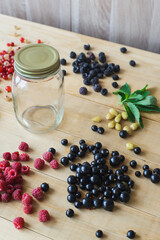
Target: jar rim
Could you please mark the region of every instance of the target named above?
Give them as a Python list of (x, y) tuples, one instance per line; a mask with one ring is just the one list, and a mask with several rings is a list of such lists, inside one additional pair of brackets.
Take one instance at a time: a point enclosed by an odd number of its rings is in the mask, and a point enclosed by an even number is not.
[(59, 68), (60, 66), (60, 59), (58, 51), (54, 48), (48, 45), (44, 44), (32, 44), (25, 46), (20, 49), (16, 52), (15, 57), (14, 67), (16, 72), (20, 75), (29, 78), (44, 78), (55, 73)]

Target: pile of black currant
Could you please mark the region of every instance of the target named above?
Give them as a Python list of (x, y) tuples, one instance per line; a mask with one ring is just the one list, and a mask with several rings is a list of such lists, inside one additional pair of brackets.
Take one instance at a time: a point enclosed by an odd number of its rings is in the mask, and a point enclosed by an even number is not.
[[(61, 160), (61, 164), (68, 165), (69, 161), (74, 161), (78, 155), (80, 158), (85, 156), (87, 152), (92, 153), (95, 159), (90, 163), (86, 162), (75, 164), (70, 164), (70, 170), (76, 173), (75, 175), (71, 175), (66, 179), (69, 185), (67, 189), (68, 193), (67, 200), (75, 205), (76, 208), (102, 208), (111, 212), (114, 206), (114, 201), (120, 200), (122, 202), (127, 203), (130, 198), (131, 189), (134, 185), (134, 183), (126, 173), (128, 171), (128, 167), (124, 165), (117, 169), (122, 163), (125, 159), (124, 155), (120, 155), (118, 151), (113, 151), (108, 161), (107, 159), (109, 156), (109, 150), (105, 148), (102, 148), (102, 143), (98, 142), (94, 145), (90, 145), (88, 146), (84, 140), (80, 140), (80, 148), (76, 145), (72, 145), (70, 148), (70, 152), (67, 157), (63, 157)], [(83, 189), (83, 194), (78, 190)], [(111, 166), (114, 170), (109, 167)]]

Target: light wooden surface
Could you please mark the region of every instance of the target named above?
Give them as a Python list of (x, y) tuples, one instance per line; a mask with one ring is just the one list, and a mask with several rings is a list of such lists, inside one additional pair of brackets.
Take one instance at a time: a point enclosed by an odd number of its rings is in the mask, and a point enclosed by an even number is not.
[(76, 32), (92, 36), (135, 47), (155, 52), (160, 53), (160, 44), (158, 36), (160, 35), (160, 17), (159, 12), (160, 4), (160, 0), (131, 0), (127, 1), (121, 0), (33, 0), (0, 0), (0, 13), (1, 13), (29, 20)]
[[(29, 239), (82, 240), (95, 239), (95, 233), (97, 229), (102, 229), (105, 235), (103, 239), (110, 239), (115, 240), (122, 239), (126, 239), (126, 233), (130, 228), (137, 232), (137, 239), (148, 240), (160, 240), (160, 211), (159, 202), (160, 196), (159, 185), (155, 185), (143, 177), (139, 179), (134, 176), (135, 170), (130, 169), (128, 173), (135, 182), (135, 187), (131, 195), (131, 199), (128, 204), (116, 203), (114, 212), (107, 212), (102, 209), (92, 210), (80, 210), (76, 209), (66, 200), (67, 194), (67, 185), (66, 180), (68, 175), (72, 174), (68, 168), (61, 167), (59, 170), (53, 170), (47, 166), (43, 171), (34, 170), (33, 161), (36, 157), (41, 157), (43, 152), (52, 146), (56, 148), (58, 161), (69, 152), (69, 148), (71, 144), (78, 144), (79, 139), (83, 138), (89, 143), (95, 143), (95, 141), (101, 141), (110, 151), (114, 150), (118, 150), (126, 156), (125, 164), (129, 165), (129, 161), (133, 159), (137, 160), (138, 164), (136, 170), (141, 169), (144, 164), (149, 164), (150, 168), (160, 167), (159, 159), (160, 159), (159, 145), (160, 135), (160, 118), (158, 114), (145, 114), (143, 118), (145, 127), (144, 130), (137, 131), (129, 140), (137, 144), (142, 148), (142, 154), (137, 156), (132, 152), (126, 150), (125, 144), (128, 140), (121, 140), (118, 135), (117, 131), (108, 129), (105, 114), (111, 106), (121, 109), (118, 105), (118, 98), (112, 95), (111, 78), (106, 78), (102, 80), (104, 85), (109, 89), (110, 94), (106, 97), (100, 95), (93, 92), (92, 88), (88, 87), (90, 93), (86, 96), (80, 96), (78, 92), (79, 87), (83, 85), (81, 76), (72, 73), (71, 60), (69, 57), (70, 50), (75, 50), (77, 54), (83, 50), (83, 43), (91, 43), (94, 52), (105, 51), (108, 57), (109, 61), (119, 63), (122, 69), (120, 76), (119, 84), (121, 85), (127, 81), (133, 90), (144, 86), (146, 83), (151, 82), (150, 88), (153, 93), (158, 99), (160, 104), (160, 85), (159, 81), (160, 59), (159, 55), (131, 48), (128, 53), (124, 55), (119, 52), (120, 45), (84, 36), (42, 25), (4, 16), (0, 16), (0, 29), (1, 49), (5, 48), (6, 42), (14, 41), (19, 47), (19, 38), (11, 36), (15, 31), (14, 26), (20, 27), (19, 34), (34, 43), (39, 38), (45, 43), (54, 46), (59, 50), (61, 57), (66, 58), (68, 63), (65, 67), (68, 73), (65, 79), (66, 98), (64, 119), (59, 127), (54, 131), (50, 133), (41, 135), (35, 135), (25, 131), (17, 122), (13, 113), (12, 102), (6, 102), (4, 99), (5, 95), (4, 88), (10, 82), (2, 80), (0, 86), (1, 93), (0, 96), (0, 157), (2, 160), (2, 153), (8, 150), (12, 152), (17, 150), (19, 144), (22, 140), (28, 142), (32, 149), (30, 152), (31, 159), (29, 163), (31, 170), (30, 175), (25, 177), (24, 190), (31, 194), (32, 189), (38, 186), (43, 182), (48, 182), (50, 186), (50, 190), (45, 196), (44, 200), (40, 202), (34, 201), (34, 213), (30, 215), (24, 215), (22, 204), (17, 201), (13, 201), (7, 204), (0, 203), (0, 228), (1, 232), (0, 239)], [(100, 135), (95, 133), (90, 130), (92, 124), (90, 119), (96, 115), (100, 115), (104, 118), (101, 124), (106, 130), (105, 135)], [(38, 211), (41, 209), (47, 209), (50, 213), (52, 217), (50, 222), (43, 224), (38, 221)], [(21, 231), (16, 230), (11, 222), (16, 216), (22, 216), (25, 220), (25, 227)], [(65, 216), (65, 210), (72, 207), (75, 211), (75, 217), (70, 219)], [(135, 59), (138, 64), (136, 68), (131, 68), (128, 64), (129, 59)], [(60, 144), (61, 138), (68, 138), (70, 145), (65, 147)], [(89, 155), (84, 160), (92, 161), (93, 157)], [(83, 161), (78, 159), (76, 162)]]

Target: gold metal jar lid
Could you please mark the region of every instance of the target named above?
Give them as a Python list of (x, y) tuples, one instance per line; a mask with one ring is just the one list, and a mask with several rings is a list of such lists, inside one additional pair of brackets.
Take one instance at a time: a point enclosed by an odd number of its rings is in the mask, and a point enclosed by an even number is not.
[(57, 71), (60, 65), (60, 59), (58, 51), (54, 48), (48, 45), (42, 44), (31, 44), (26, 46), (25, 46), (18, 50), (15, 55), (14, 60), (15, 58), (14, 67), (16, 72), (22, 76), (29, 78), (43, 78), (53, 74)]

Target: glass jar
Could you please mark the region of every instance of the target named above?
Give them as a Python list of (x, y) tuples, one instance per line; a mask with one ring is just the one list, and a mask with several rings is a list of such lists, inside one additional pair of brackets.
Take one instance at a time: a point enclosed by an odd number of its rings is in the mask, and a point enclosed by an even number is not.
[(40, 133), (47, 132), (56, 128), (62, 120), (64, 111), (64, 79), (63, 74), (60, 67), (60, 63), (59, 54), (56, 49), (50, 46), (42, 44), (31, 44), (33, 45), (28, 45), (18, 50), (15, 55), (15, 71), (13, 76), (12, 87), (12, 92), (14, 109), (16, 117), (18, 121), (23, 127), (31, 132)]

